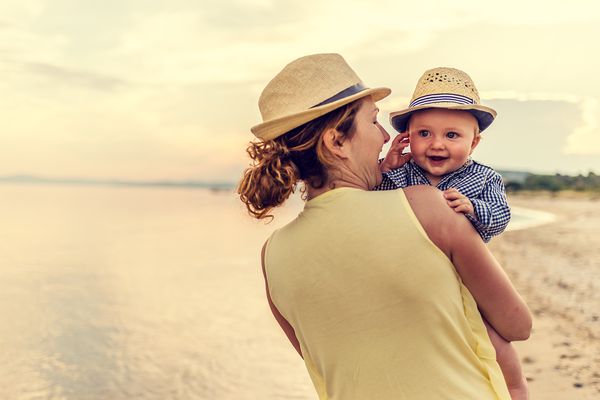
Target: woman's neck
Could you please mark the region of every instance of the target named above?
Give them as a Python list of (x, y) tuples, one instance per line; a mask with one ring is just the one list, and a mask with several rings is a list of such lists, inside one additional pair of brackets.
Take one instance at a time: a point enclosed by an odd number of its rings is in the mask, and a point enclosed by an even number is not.
[(364, 183), (351, 179), (333, 179), (335, 180), (330, 180), (318, 188), (313, 187), (307, 182), (305, 182), (306, 188), (307, 199), (310, 200), (328, 191), (340, 188), (352, 188), (364, 190), (370, 190)]

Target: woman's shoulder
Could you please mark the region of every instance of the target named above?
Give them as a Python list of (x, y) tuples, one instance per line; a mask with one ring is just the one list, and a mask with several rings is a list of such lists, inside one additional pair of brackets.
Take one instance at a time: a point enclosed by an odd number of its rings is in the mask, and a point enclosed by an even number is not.
[(450, 251), (452, 238), (466, 228), (462, 225), (469, 224), (467, 219), (461, 214), (456, 213), (448, 206), (447, 201), (443, 196), (443, 192), (436, 188), (428, 185), (417, 185), (403, 189), (409, 204), (415, 216), (432, 242), (445, 253), (448, 255)]
[(443, 193), (438, 189), (430, 185), (414, 185), (401, 189), (404, 194), (411, 205), (411, 207), (413, 203), (420, 204), (425, 203), (428, 205), (433, 205), (444, 202)]
[(423, 224), (424, 221), (432, 220), (445, 221), (448, 217), (455, 213), (448, 206), (441, 190), (429, 185), (416, 185), (402, 189), (408, 203), (419, 220)]

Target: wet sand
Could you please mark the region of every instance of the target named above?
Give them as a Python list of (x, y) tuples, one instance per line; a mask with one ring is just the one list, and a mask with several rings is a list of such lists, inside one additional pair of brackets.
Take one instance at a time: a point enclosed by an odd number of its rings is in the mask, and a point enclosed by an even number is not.
[(547, 224), (523, 230), (508, 231), (491, 241), (490, 248), (502, 264), (527, 302), (534, 316), (534, 329), (530, 339), (516, 344), (530, 388), (531, 399), (561, 400), (565, 399), (600, 399), (600, 278), (600, 197), (564, 194), (556, 195), (521, 195), (510, 196), (510, 205), (549, 212), (555, 215), (555, 220)]

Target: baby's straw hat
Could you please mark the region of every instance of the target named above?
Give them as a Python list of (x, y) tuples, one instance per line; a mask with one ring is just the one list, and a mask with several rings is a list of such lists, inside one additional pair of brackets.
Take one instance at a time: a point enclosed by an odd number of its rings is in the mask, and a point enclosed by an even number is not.
[(259, 99), (259, 108), (262, 116), (263, 122), (251, 128), (252, 133), (257, 137), (264, 140), (271, 140), (293, 129), (355, 100), (371, 95), (374, 101), (381, 100), (390, 94), (391, 90), (387, 88), (375, 88), (371, 89), (365, 86), (356, 74), (339, 54), (317, 54), (303, 57), (290, 63), (270, 81), (263, 91)]
[(405, 132), (407, 128), (407, 122), (413, 112), (424, 109), (433, 108), (439, 108), (457, 110), (465, 110), (471, 113), (478, 121), (480, 131), (486, 129), (493, 121), (497, 114), (493, 109), (480, 104), (480, 98), (477, 90), (471, 78), (464, 72), (454, 68), (438, 67), (427, 71), (422, 75), (417, 84), (408, 108), (390, 114), (390, 124), (399, 132)]

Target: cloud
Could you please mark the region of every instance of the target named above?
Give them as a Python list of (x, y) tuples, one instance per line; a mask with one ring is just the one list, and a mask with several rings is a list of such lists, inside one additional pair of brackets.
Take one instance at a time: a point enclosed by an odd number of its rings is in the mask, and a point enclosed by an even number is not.
[[(7, 155), (0, 163), (4, 170), (22, 169), (67, 175), (72, 171), (103, 177), (111, 174), (133, 178), (234, 176), (245, 163), (244, 144), (252, 138), (248, 128), (260, 120), (256, 101), (266, 82), (291, 60), (313, 52), (341, 52), (369, 86), (390, 86), (395, 93), (380, 104), (380, 120), (386, 126), (389, 112), (405, 106), (419, 75), (428, 67), (445, 64), (467, 69), (482, 88), (503, 90), (483, 93), (484, 98), (503, 108), (497, 124), (498, 136), (492, 130), (486, 145), (495, 140), (503, 142), (489, 147), (491, 152), (502, 147), (503, 155), (480, 153), (513, 166), (555, 168), (559, 160), (569, 167), (584, 162), (597, 165), (587, 154), (597, 147), (598, 108), (584, 96), (600, 96), (590, 83), (600, 65), (580, 39), (595, 33), (598, 19), (594, 2), (577, 0), (569, 7), (549, 0), (541, 13), (538, 5), (509, 0), (500, 8), (484, 10), (476, 0), (431, 3), (431, 7), (394, 1), (317, 2), (262, 0), (203, 1), (107, 0), (100, 6), (74, 0), (5, 0), (0, 20), (0, 90), (0, 116), (5, 124), (0, 136)], [(555, 158), (551, 161), (530, 154), (536, 146)], [(586, 63), (572, 63), (586, 54)]]
[(18, 21), (25, 22), (40, 15), (43, 11), (45, 7), (45, 0), (3, 0), (2, 5), (2, 19), (5, 20)]
[(482, 142), (475, 151), (474, 158), (493, 167), (501, 169), (524, 170), (542, 173), (565, 173), (569, 174), (586, 173), (590, 170), (600, 171), (600, 158), (592, 152), (581, 153), (567, 152), (571, 135), (580, 128), (587, 125), (579, 102), (547, 100), (518, 100), (511, 97), (501, 99), (487, 99), (485, 103), (498, 111), (498, 117), (491, 127), (482, 134)]
[(597, 98), (585, 97), (580, 104), (583, 125), (577, 127), (567, 138), (567, 145), (565, 149), (565, 154), (580, 155), (593, 155), (600, 156), (600, 127), (599, 123), (600, 111), (600, 106)]
[(572, 103), (580, 103), (582, 100), (581, 96), (574, 95), (574, 94), (546, 92), (520, 92), (513, 90), (508, 91), (488, 91), (480, 92), (480, 97), (483, 99), (497, 100), (502, 99), (506, 99), (520, 101), (550, 101)]
[(423, 15), (419, 22), (398, 24), (397, 16), (382, 15), (381, 9), (366, 1), (348, 3), (291, 1), (287, 2), (260, 2), (260, 6), (239, 2), (229, 8), (211, 1), (198, 13), (183, 9), (163, 10), (135, 15), (108, 56), (108, 60), (119, 60), (119, 64), (107, 64), (113, 74), (124, 74), (123, 65), (135, 71), (135, 77), (141, 81), (182, 83), (187, 82), (201, 83), (265, 81), (293, 59), (307, 54), (323, 52), (339, 52), (352, 59), (363, 57), (370, 52), (407, 52), (423, 47), (436, 37), (423, 28), (434, 25), (438, 31), (447, 25), (447, 15)]
[(79, 71), (47, 63), (35, 62), (25, 64), (25, 69), (37, 75), (46, 77), (59, 83), (78, 86), (83, 86), (94, 89), (101, 90), (112, 90), (124, 86), (126, 82), (121, 79), (92, 72), (86, 71)]
[(579, 96), (574, 94), (560, 93), (535, 92), (531, 93), (520, 93), (516, 91), (492, 91), (480, 93), (483, 99), (494, 100), (514, 100), (520, 102), (559, 102), (575, 105), (580, 112), (580, 116), (577, 120), (565, 121), (565, 126), (570, 127), (570, 132), (567, 136), (562, 151), (564, 154), (573, 155), (600, 155), (600, 126), (599, 122), (600, 110), (600, 105), (597, 98), (586, 96)]

